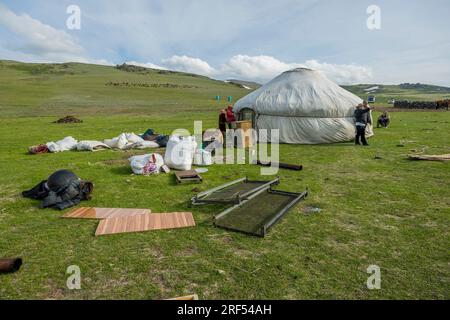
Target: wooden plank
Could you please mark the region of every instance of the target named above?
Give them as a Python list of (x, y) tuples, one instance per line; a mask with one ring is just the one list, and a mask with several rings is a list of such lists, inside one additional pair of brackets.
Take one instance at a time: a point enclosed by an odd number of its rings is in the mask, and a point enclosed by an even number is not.
[(191, 212), (173, 212), (169, 213), (163, 213), (143, 214), (134, 216), (111, 218), (101, 220), (97, 228), (95, 235), (97, 236), (111, 234), (148, 231), (153, 230), (180, 228), (195, 226), (195, 222)]
[(197, 294), (193, 294), (191, 295), (178, 297), (167, 299), (165, 300), (199, 300)]
[(133, 216), (151, 213), (151, 209), (144, 209), (122, 208), (106, 208), (84, 207), (79, 207), (81, 208), (76, 208), (70, 211), (63, 215), (64, 218), (69, 218), (92, 219), (101, 219), (121, 217)]

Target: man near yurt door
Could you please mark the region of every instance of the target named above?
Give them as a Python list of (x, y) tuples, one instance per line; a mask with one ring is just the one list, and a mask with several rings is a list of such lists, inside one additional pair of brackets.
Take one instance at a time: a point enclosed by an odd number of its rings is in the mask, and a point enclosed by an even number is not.
[(371, 117), (370, 112), (371, 108), (367, 103), (367, 101), (363, 101), (363, 103), (358, 105), (355, 110), (354, 113), (355, 122), (356, 130), (355, 143), (356, 145), (360, 145), (360, 139), (364, 146), (368, 146), (368, 144), (365, 135), (366, 130), (366, 126), (371, 123)]
[(233, 111), (233, 107), (230, 105), (229, 105), (226, 111), (226, 117), (229, 129), (233, 129), (237, 128), (235, 127), (236, 123), (236, 119)]

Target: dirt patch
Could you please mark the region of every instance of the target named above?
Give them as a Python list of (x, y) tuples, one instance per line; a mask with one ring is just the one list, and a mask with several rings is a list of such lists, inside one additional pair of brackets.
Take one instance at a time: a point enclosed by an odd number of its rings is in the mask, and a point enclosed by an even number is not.
[(182, 257), (191, 257), (198, 254), (198, 250), (197, 246), (192, 245), (187, 247), (182, 251), (176, 254), (179, 256)]
[(83, 121), (79, 119), (74, 116), (68, 115), (53, 122), (56, 123), (82, 123)]

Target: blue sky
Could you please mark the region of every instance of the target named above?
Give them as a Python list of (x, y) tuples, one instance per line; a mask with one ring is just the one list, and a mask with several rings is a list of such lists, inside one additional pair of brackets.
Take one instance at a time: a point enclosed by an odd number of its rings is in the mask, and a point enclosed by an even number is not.
[[(144, 0), (99, 0), (95, 1), (79, 0), (0, 0), (0, 59), (52, 62), (75, 61), (109, 64), (128, 62), (143, 65), (198, 73), (221, 79), (233, 77), (264, 82), (289, 68), (305, 66), (321, 70), (338, 83), (386, 83), (419, 82), (450, 86), (450, 24), (448, 20), (450, 0), (413, 1), (399, 0), (380, 1), (350, 0), (333, 1), (299, 0), (244, 0), (240, 1), (204, 0), (193, 1), (169, 0), (162, 1)], [(81, 30), (69, 30), (66, 26), (67, 15), (66, 10), (69, 5), (77, 5), (81, 10)], [(381, 11), (381, 30), (368, 30), (366, 22), (369, 16), (366, 11), (369, 5), (377, 5)]]

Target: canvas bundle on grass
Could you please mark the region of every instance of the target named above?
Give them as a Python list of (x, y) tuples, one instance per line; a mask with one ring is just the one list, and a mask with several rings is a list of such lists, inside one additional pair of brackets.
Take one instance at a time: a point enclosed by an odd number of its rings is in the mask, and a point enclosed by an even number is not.
[(408, 155), (408, 158), (411, 160), (419, 160), (438, 161), (450, 161), (450, 154), (434, 155), (429, 155), (422, 154), (418, 155)]

